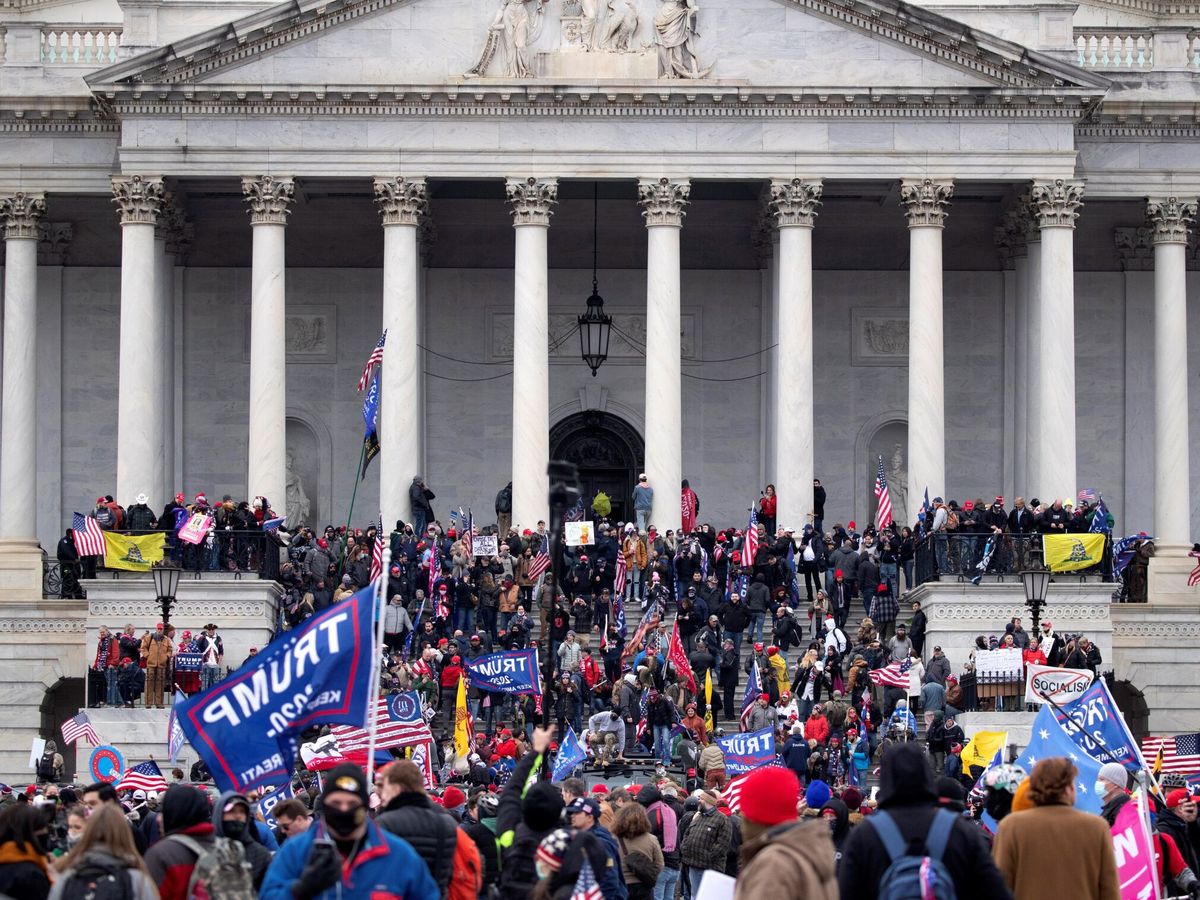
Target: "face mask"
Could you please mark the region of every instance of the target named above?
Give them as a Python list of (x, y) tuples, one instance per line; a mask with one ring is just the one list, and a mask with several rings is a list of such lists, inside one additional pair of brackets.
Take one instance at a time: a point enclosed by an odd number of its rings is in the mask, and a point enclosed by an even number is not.
[(1102, 798), (1106, 795), (1109, 789), (1109, 785), (1103, 781), (1096, 781), (1093, 786), (1094, 796)]
[(350, 834), (364, 822), (366, 814), (365, 808), (360, 807), (347, 811), (330, 808), (325, 809), (325, 821), (328, 827), (335, 835), (346, 836)]
[(68, 833), (66, 840), (68, 848), (73, 848), (80, 843), (83, 834), (72, 835)]
[(225, 821), (222, 823), (225, 836), (235, 839), (239, 839), (246, 832), (247, 822), (235, 821)]

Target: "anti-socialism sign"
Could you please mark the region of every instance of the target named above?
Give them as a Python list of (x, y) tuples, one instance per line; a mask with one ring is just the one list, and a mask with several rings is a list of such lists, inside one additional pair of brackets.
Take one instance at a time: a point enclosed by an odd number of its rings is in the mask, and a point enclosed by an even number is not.
[(1030, 664), (1026, 676), (1025, 703), (1044, 704), (1047, 698), (1060, 706), (1078, 700), (1094, 682), (1095, 674), (1089, 669), (1068, 669)]

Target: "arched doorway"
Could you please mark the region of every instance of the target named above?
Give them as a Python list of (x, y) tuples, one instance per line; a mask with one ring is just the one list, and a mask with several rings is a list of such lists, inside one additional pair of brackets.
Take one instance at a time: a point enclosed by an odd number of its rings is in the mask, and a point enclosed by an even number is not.
[(644, 444), (642, 438), (630, 424), (619, 417), (596, 410), (588, 410), (568, 417), (554, 426), (550, 434), (551, 459), (573, 462), (580, 470), (581, 487), (589, 507), (592, 498), (601, 490), (610, 497), (612, 504), (610, 518), (614, 521), (628, 521), (632, 515), (632, 490), (644, 460)]

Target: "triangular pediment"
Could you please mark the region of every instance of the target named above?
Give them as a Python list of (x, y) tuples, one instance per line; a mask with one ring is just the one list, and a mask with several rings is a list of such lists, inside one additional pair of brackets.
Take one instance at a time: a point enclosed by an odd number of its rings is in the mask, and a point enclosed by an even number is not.
[[(219, 85), (299, 91), (317, 84), (333, 91), (352, 86), (405, 87), (413, 91), (447, 85), (548, 83), (566, 85), (659, 82), (672, 85), (772, 86), (781, 90), (850, 87), (1001, 89), (1018, 92), (1103, 91), (1108, 82), (1098, 76), (899, 0), (698, 0), (689, 70), (674, 63), (683, 77), (663, 78), (656, 17), (670, 18), (673, 0), (366, 0), (309, 0), (281, 4), (99, 71), (86, 79), (96, 91)], [(581, 45), (584, 6), (598, 6), (593, 49)], [(520, 62), (514, 61), (513, 45), (527, 36)]]

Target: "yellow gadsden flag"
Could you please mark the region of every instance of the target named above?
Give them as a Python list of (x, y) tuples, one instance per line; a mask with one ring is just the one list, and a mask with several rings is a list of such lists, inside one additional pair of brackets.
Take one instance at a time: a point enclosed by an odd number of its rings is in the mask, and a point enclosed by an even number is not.
[(1051, 572), (1068, 572), (1090, 568), (1101, 563), (1105, 544), (1105, 535), (1101, 533), (1043, 535), (1044, 560)]
[(1008, 732), (994, 731), (977, 731), (963, 749), (961, 756), (962, 770), (965, 775), (969, 775), (971, 766), (975, 765), (986, 769), (993, 761), (998, 750), (1006, 746), (1008, 739)]
[(455, 752), (458, 757), (464, 758), (470, 753), (472, 744), (472, 726), (467, 705), (465, 678), (460, 675), (458, 684), (455, 711), (455, 727), (454, 732)]
[(163, 560), (164, 552), (165, 533), (160, 532), (146, 535), (130, 536), (105, 531), (104, 536), (106, 547), (104, 566), (109, 569), (118, 569), (139, 572), (148, 572), (153, 565)]

